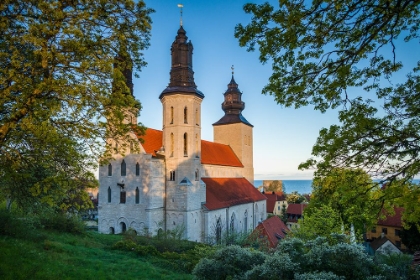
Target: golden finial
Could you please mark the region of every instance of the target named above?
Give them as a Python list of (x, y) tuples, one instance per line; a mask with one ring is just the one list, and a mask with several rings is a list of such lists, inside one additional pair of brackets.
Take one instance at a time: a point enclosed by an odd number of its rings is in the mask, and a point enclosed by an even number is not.
[(178, 6), (180, 9), (180, 26), (184, 25), (183, 24), (182, 19), (182, 12), (183, 4), (178, 4)]

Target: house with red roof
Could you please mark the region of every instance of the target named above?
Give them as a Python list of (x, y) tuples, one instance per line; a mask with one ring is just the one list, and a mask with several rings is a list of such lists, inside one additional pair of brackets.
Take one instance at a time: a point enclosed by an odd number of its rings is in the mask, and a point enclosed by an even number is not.
[(304, 209), (309, 205), (305, 203), (299, 204), (293, 204), (289, 203), (287, 209), (287, 225), (289, 229), (291, 229), (299, 226), (298, 224), (298, 220), (302, 218)]
[(395, 213), (392, 215), (385, 215), (385, 218), (378, 220), (377, 224), (369, 231), (366, 234), (366, 239), (371, 242), (375, 241), (377, 239), (382, 239), (384, 237), (395, 245), (399, 250), (405, 250), (406, 248), (404, 244), (401, 241), (400, 235), (403, 229), (402, 221), (401, 217), (404, 209), (400, 207), (395, 207), (394, 209)]
[(283, 209), (287, 210), (288, 203), (287, 202), (285, 194), (282, 192), (268, 192), (262, 191), (263, 195), (267, 198), (267, 202), (266, 203), (267, 207), (266, 212), (269, 214), (277, 215), (281, 215), (283, 210)]
[(277, 246), (278, 242), (282, 239), (284, 239), (290, 230), (278, 216), (274, 216), (260, 223), (259, 224), (254, 231), (256, 234), (253, 236), (258, 236), (258, 238), (266, 238), (268, 242), (269, 247), (273, 248)]
[[(225, 92), (222, 104), (223, 116), (213, 124), (214, 141), (201, 140), (201, 105), (205, 95), (195, 85), (192, 64), (193, 46), (181, 24), (171, 48), (171, 67), (169, 84), (161, 93), (156, 95), (162, 103), (163, 121), (161, 130), (148, 128), (143, 135), (136, 134), (135, 130), (124, 139), (107, 139), (107, 145), (112, 148), (114, 160), (99, 168), (99, 181), (98, 230), (102, 233), (120, 233), (130, 228), (141, 234), (153, 235), (165, 231), (175, 230), (181, 232), (185, 239), (201, 242), (218, 242), (226, 233), (251, 231), (266, 218), (266, 197), (254, 187), (253, 150), (253, 127), (242, 114), (245, 104), (233, 74)], [(131, 107), (126, 114), (125, 122), (135, 127), (137, 123), (137, 116)], [(120, 70), (124, 74), (127, 86), (132, 94), (131, 69), (127, 67)]]

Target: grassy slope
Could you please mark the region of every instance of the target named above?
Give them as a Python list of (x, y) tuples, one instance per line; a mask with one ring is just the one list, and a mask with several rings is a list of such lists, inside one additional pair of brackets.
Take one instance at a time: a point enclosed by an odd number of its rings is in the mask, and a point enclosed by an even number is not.
[(94, 232), (90, 232), (83, 236), (45, 232), (41, 232), (37, 235), (29, 239), (17, 239), (0, 235), (0, 279), (108, 279), (192, 279), (191, 275), (175, 272), (171, 266), (167, 266), (165, 261), (155, 257), (139, 257), (134, 254), (111, 249), (112, 245), (123, 238), (120, 236), (102, 235)]

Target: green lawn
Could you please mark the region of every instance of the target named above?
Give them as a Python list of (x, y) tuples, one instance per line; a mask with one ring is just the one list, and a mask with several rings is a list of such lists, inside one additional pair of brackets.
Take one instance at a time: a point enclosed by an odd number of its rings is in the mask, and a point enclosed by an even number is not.
[(77, 235), (58, 233), (47, 231), (39, 231), (39, 233), (31, 233), (28, 238), (16, 238), (0, 235), (0, 279), (81, 279), (189, 279), (193, 277), (178, 269), (171, 263), (156, 256), (149, 256), (141, 257), (134, 253), (115, 250), (111, 248), (117, 241), (122, 240), (122, 236), (116, 235), (102, 235), (95, 232), (89, 232), (83, 235)]

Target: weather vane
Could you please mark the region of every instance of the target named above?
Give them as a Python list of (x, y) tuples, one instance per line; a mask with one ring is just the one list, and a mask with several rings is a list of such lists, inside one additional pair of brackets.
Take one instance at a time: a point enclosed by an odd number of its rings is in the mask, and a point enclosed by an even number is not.
[(231, 66), (232, 74), (233, 76), (234, 74), (234, 65)]
[(183, 4), (178, 4), (178, 6), (180, 9), (180, 26), (184, 25), (183, 24), (182, 19), (182, 12)]

